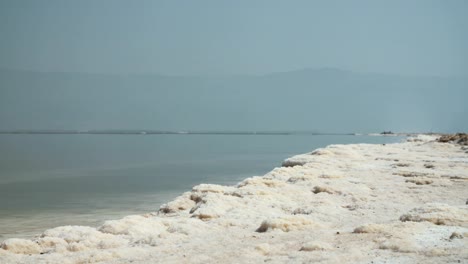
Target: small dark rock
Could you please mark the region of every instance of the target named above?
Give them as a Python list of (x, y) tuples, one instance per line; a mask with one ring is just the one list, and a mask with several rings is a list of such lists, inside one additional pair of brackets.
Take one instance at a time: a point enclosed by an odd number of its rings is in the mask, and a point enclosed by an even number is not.
[(450, 237), (450, 240), (457, 239), (463, 239), (464, 236), (461, 234), (457, 232), (453, 232)]
[(431, 169), (435, 168), (435, 166), (431, 164), (424, 164), (424, 167), (430, 169)]

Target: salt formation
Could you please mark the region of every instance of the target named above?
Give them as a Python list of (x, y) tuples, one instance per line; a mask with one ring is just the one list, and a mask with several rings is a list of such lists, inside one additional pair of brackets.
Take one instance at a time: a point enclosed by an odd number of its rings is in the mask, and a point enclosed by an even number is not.
[(158, 212), (128, 216), (118, 220), (106, 221), (101, 227), (63, 226), (47, 230), (33, 239), (8, 239), (1, 244), (0, 263), (237, 263), (258, 263), (262, 262), (289, 263), (468, 263), (468, 191), (468, 154), (459, 144), (435, 142), (435, 136), (419, 136), (404, 143), (380, 145), (365, 144), (335, 145), (287, 159), (280, 168), (275, 168), (264, 176), (245, 179), (236, 186), (201, 184), (161, 207)]

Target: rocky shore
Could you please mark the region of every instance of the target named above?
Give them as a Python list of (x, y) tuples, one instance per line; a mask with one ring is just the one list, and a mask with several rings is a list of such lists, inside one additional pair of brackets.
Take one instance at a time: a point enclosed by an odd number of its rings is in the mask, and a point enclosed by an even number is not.
[(110, 220), (97, 228), (82, 226), (63, 226), (47, 230), (34, 239), (7, 239), (1, 244), (0, 263), (259, 263), (263, 262), (274, 263), (468, 263), (468, 148), (461, 137), (452, 139), (431, 135), (418, 135), (403, 143), (378, 145), (372, 144), (333, 145), (284, 160), (282, 167), (276, 168), (265, 175), (246, 179), (235, 186), (201, 184), (161, 207), (158, 212), (128, 216), (119, 220)]
[(464, 145), (468, 146), (468, 134), (464, 133), (456, 133), (458, 134), (454, 134), (442, 135), (439, 139), (438, 137), (438, 142), (446, 143), (448, 142), (457, 143), (461, 145)]

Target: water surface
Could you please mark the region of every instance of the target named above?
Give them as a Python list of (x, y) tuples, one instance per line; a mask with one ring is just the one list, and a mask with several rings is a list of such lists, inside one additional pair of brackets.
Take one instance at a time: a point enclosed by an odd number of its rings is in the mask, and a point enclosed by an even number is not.
[(0, 141), (0, 240), (10, 237), (21, 237), (34, 235), (46, 229), (60, 225), (97, 225), (106, 219), (113, 219), (132, 214), (156, 211), (160, 205), (191, 189), (193, 185), (201, 183), (234, 184), (247, 177), (264, 174), (280, 165), (285, 158), (331, 144), (348, 143), (388, 143), (402, 141), (400, 137), (383, 137), (328, 135), (132, 135), (97, 135), (83, 134), (61, 135), (21, 135), (2, 134)]

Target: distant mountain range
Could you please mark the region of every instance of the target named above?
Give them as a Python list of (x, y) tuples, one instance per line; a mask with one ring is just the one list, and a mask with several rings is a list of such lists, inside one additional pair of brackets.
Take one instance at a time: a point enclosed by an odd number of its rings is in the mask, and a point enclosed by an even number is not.
[(251, 75), (223, 76), (170, 76), (145, 74), (125, 75), (75, 73), (48, 73), (0, 69), (0, 130), (129, 130), (142, 129), (162, 131), (210, 130), (221, 131), (323, 131), (335, 133), (350, 132), (377, 132), (386, 130), (410, 132), (452, 132), (468, 130), (466, 119), (468, 115), (468, 79), (461, 77), (437, 77), (358, 73), (331, 68), (314, 70), (310, 69), (257, 76)]

